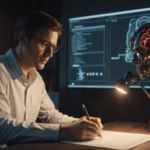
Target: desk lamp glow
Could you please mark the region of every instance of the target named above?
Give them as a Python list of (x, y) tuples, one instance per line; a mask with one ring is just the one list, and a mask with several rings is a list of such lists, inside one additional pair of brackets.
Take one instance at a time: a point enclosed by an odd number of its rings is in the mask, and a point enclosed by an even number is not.
[(134, 84), (139, 85), (150, 99), (150, 95), (147, 90), (143, 87), (139, 81), (139, 76), (137, 76), (133, 74), (131, 73), (133, 72), (128, 71), (126, 75), (125, 74), (125, 78), (119, 80), (115, 83), (114, 87), (119, 91), (125, 94), (127, 94), (129, 90), (129, 85), (130, 87), (129, 83), (131, 79), (131, 83)]
[(139, 81), (140, 77), (141, 79), (145, 79), (149, 77), (150, 77), (150, 23), (147, 24), (142, 26), (135, 32), (135, 33), (130, 42), (131, 46), (130, 51), (133, 52), (133, 58), (132, 62), (135, 66), (136, 65), (139, 76), (132, 74), (132, 72), (128, 71), (124, 79), (121, 79), (116, 82), (114, 86), (116, 89), (125, 94), (129, 91), (129, 83), (131, 79), (131, 83), (134, 84), (139, 85), (147, 95), (150, 99), (150, 95), (147, 90), (143, 87)]

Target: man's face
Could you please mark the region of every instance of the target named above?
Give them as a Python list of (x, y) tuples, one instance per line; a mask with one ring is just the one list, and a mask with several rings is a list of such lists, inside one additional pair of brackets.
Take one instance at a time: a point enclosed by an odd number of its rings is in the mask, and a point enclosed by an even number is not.
[(37, 38), (43, 41), (49, 41), (52, 46), (56, 46), (57, 45), (58, 33), (54, 31), (51, 31), (51, 30), (44, 27), (42, 28), (37, 28), (34, 37), (36, 37), (31, 39), (31, 41), (28, 40), (27, 44), (24, 46), (23, 47), (22, 52), (26, 62), (28, 66), (33, 67), (35, 67), (37, 69), (43, 69), (45, 65), (49, 59), (49, 58), (53, 57), (52, 48), (51, 46), (48, 47), (44, 45), (43, 44), (42, 42), (36, 39), (34, 39)]

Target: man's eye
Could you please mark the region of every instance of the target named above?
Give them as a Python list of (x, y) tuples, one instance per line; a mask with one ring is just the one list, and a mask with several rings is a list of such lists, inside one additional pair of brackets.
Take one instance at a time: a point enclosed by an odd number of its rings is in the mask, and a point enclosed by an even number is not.
[(48, 45), (46, 44), (48, 43), (43, 43), (44, 46)]
[(43, 43), (43, 48), (47, 48), (48, 46), (48, 44), (47, 43)]
[(47, 43), (44, 43), (45, 46), (49, 46), (51, 44)]

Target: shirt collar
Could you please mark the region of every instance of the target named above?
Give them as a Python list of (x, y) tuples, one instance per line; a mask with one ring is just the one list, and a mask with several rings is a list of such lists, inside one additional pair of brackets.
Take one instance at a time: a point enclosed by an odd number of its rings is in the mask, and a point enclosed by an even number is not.
[(12, 49), (10, 47), (9, 51), (5, 54), (5, 56), (7, 60), (14, 75), (15, 79), (20, 77), (20, 76), (24, 75), (24, 73), (19, 63), (14, 54)]
[[(25, 76), (26, 77), (17, 59), (16, 58), (16, 57), (13, 52), (13, 50), (11, 47), (9, 50), (5, 55), (6, 58), (9, 64), (15, 78), (16, 79), (22, 76)], [(31, 79), (33, 83), (33, 80), (35, 80), (38, 74), (35, 68), (34, 68), (30, 70), (29, 75), (29, 81)]]

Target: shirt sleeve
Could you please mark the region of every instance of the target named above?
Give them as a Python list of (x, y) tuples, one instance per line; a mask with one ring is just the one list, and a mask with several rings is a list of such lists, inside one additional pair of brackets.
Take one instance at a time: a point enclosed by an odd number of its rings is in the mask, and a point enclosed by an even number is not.
[(59, 139), (59, 129), (60, 125), (59, 124), (55, 124), (37, 123), (29, 121), (24, 121), (18, 120), (12, 117), (11, 112), (11, 105), (8, 97), (6, 94), (7, 86), (8, 86), (6, 78), (4, 74), (0, 68), (0, 144), (14, 144), (20, 142), (32, 142), (37, 141), (58, 141)]
[(79, 118), (75, 118), (71, 116), (69, 117), (68, 115), (64, 114), (63, 114), (57, 110), (56, 110), (54, 105), (52, 101), (47, 93), (46, 89), (45, 88), (44, 81), (43, 83), (42, 98), (41, 105), (38, 117), (41, 121), (41, 122), (45, 123), (58, 124), (69, 124), (76, 120), (77, 119)]

